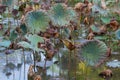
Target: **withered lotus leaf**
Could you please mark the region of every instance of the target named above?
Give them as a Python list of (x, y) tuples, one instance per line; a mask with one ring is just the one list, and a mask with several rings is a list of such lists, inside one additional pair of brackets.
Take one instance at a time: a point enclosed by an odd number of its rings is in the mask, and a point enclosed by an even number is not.
[(33, 76), (35, 74), (33, 70), (33, 65), (30, 65), (28, 70), (28, 74), (29, 76)]
[(101, 6), (103, 9), (107, 9), (107, 7), (105, 1), (106, 0), (101, 0)]
[(106, 69), (108, 70), (105, 70), (99, 73), (99, 76), (107, 80), (112, 77), (113, 74), (111, 70), (110, 69)]
[(94, 39), (94, 35), (93, 32), (90, 32), (87, 37), (88, 40), (90, 40)]
[(110, 24), (110, 28), (111, 26), (114, 31), (118, 29), (119, 25), (119, 23), (115, 20), (111, 20)]
[(34, 80), (41, 80), (41, 76), (40, 75), (36, 75), (34, 78)]
[(62, 40), (62, 41), (66, 47), (70, 50), (74, 50), (75, 49), (75, 45), (69, 40), (67, 39), (66, 39)]

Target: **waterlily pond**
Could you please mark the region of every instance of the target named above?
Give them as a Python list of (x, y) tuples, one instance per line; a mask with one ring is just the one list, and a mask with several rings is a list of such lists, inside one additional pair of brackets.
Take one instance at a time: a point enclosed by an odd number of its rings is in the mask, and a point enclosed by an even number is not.
[(0, 0), (0, 80), (120, 80), (120, 8), (120, 0)]

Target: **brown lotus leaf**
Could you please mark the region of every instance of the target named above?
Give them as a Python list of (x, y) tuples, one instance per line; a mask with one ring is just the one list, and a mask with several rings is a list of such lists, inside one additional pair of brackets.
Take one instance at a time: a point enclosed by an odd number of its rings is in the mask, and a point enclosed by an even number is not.
[(118, 1), (120, 0), (115, 0), (116, 3), (120, 2)]
[(89, 20), (87, 16), (86, 18), (85, 16), (84, 23), (88, 25), (89, 24)]
[(90, 40), (94, 39), (94, 35), (93, 32), (90, 32), (87, 37), (88, 40)]
[(112, 20), (110, 23), (110, 28), (111, 26), (114, 31), (118, 29), (119, 25), (119, 24), (116, 20)]
[(41, 5), (41, 9), (45, 10), (49, 10), (50, 8), (50, 4), (42, 3)]
[(84, 0), (84, 4), (89, 4), (89, 1), (88, 0)]
[(28, 75), (31, 77), (35, 74), (33, 70), (33, 65), (30, 65), (28, 71)]
[(22, 15), (21, 20), (20, 18), (21, 23), (25, 24), (24, 23), (25, 19), (25, 15)]
[(46, 49), (44, 48), (46, 48), (46, 44), (38, 42), (38, 48)]
[(18, 10), (17, 9), (13, 9), (12, 12), (13, 16), (17, 16), (18, 12)]
[(68, 0), (65, 0), (64, 3), (67, 4), (68, 2)]
[(103, 9), (107, 9), (107, 7), (105, 1), (106, 0), (101, 0), (101, 6)]
[(107, 69), (99, 73), (99, 76), (107, 80), (109, 79), (107, 78), (111, 78), (113, 74), (111, 70), (109, 69)]
[(26, 13), (33, 10), (32, 6), (26, 5), (26, 8), (24, 9), (25, 13)]
[(0, 14), (4, 12), (5, 12), (7, 6), (5, 6), (1, 4), (0, 5)]
[(57, 31), (55, 34), (54, 32), (52, 36), (55, 38), (58, 38), (59, 37), (59, 33)]
[(12, 42), (9, 47), (9, 49), (17, 49), (24, 48), (18, 45), (16, 44), (18, 43)]
[(74, 8), (76, 10), (81, 10), (85, 4), (80, 2), (76, 4)]
[(0, 30), (2, 30), (3, 29), (3, 25), (1, 23), (0, 25)]
[(107, 57), (110, 57), (111, 55), (111, 49), (112, 48), (108, 47), (107, 52)]
[(43, 35), (43, 37), (48, 38), (52, 37), (50, 36), (52, 35), (47, 32), (44, 32)]
[(101, 26), (100, 29), (100, 33), (106, 33), (107, 30), (105, 26)]
[(16, 29), (15, 29), (18, 33), (22, 33), (22, 31), (20, 27), (16, 27)]
[(69, 31), (72, 31), (77, 30), (77, 26), (75, 25), (71, 25), (67, 27), (71, 30)]
[(74, 50), (75, 49), (75, 45), (69, 40), (67, 39), (66, 39), (62, 40), (62, 41), (66, 47), (70, 50)]
[(91, 9), (93, 5), (93, 3), (89, 2), (88, 4), (88, 8), (90, 8)]
[(4, 36), (10, 36), (10, 26), (5, 32), (3, 35)]
[(42, 80), (40, 75), (35, 75), (34, 80)]
[(120, 10), (117, 10), (113, 13), (120, 15)]
[(89, 2), (87, 5), (87, 11), (88, 13), (91, 12), (93, 4)]
[(37, 34), (40, 36), (48, 39), (51, 38), (58, 38), (59, 36), (59, 34), (56, 30), (52, 29), (48, 29), (44, 32), (41, 32)]
[(42, 6), (38, 3), (36, 3), (32, 6), (33, 10), (39, 10), (41, 7)]
[(56, 50), (47, 50), (46, 59), (50, 59), (48, 60), (52, 59), (56, 52)]

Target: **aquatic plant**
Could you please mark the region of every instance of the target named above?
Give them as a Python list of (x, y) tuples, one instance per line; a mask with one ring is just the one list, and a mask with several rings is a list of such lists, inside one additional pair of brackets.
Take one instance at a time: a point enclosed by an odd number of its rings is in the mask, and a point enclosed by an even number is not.
[(32, 11), (26, 14), (25, 18), (25, 22), (27, 26), (28, 28), (29, 26), (29, 30), (33, 33), (37, 33), (41, 31), (44, 31), (48, 28), (50, 20), (46, 13), (42, 11), (37, 11), (39, 10), (35, 11)]
[(80, 59), (81, 59), (87, 63), (89, 65), (94, 66), (99, 63), (100, 63), (101, 60), (105, 59), (107, 51), (107, 47), (105, 43), (101, 41), (97, 40), (89, 40), (91, 41), (87, 41), (82, 44), (80, 48), (80, 53), (79, 51)]
[(52, 6), (50, 11), (49, 12), (51, 21), (54, 26), (65, 26), (70, 24), (70, 21), (73, 21), (75, 18), (77, 14), (76, 13), (72, 8), (67, 8), (67, 6), (63, 4), (54, 4), (56, 5)]

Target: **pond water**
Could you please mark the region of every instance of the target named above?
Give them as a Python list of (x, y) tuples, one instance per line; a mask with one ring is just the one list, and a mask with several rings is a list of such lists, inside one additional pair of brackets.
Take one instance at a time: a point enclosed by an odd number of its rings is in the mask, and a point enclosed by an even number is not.
[[(28, 71), (30, 64), (33, 64), (32, 58), (31, 54), (32, 55), (30, 51), (25, 51), (25, 52), (24, 56), (22, 50), (16, 50), (12, 52), (12, 54), (7, 55), (3, 52), (0, 52), (0, 80), (28, 80), (27, 77)], [(48, 65), (46, 65), (46, 67), (49, 66), (47, 67), (52, 66), (46, 70), (47, 74), (45, 76), (41, 76), (45, 78), (42, 80), (75, 80), (74, 78), (68, 79), (67, 73), (66, 73), (67, 71), (61, 69), (60, 71), (60, 67), (56, 64), (53, 65), (54, 59), (53, 62), (49, 61), (46, 62)], [(117, 56), (120, 56), (119, 52), (118, 54), (112, 54), (112, 57), (103, 65), (101, 66), (103, 66), (112, 70), (113, 70), (113, 74), (114, 74), (112, 79), (110, 80), (119, 80), (120, 73), (119, 75), (120, 67), (120, 61), (119, 63), (120, 58)], [(87, 80), (104, 80), (100, 78), (99, 78), (97, 73), (100, 71), (101, 67), (100, 66), (100, 70), (98, 66), (98, 71), (97, 71), (93, 69), (93, 70), (91, 71), (95, 73), (90, 74)], [(43, 60), (41, 63), (37, 63), (36, 65), (38, 65), (42, 67), (44, 67), (45, 62)], [(79, 74), (76, 79), (77, 80), (81, 80), (79, 76)], [(25, 59), (24, 61), (24, 57), (25, 55)], [(59, 73), (61, 72), (62, 74)]]
[(23, 55), (20, 51), (22, 50), (17, 50), (13, 51), (13, 53), (8, 55), (7, 55), (3, 52), (0, 53), (0, 64), (1, 62), (0, 66), (1, 70), (0, 68), (0, 79), (3, 80), (27, 80), (27, 75), (26, 77), (27, 73), (29, 66), (29, 60), (28, 56), (30, 55), (27, 51), (26, 54), (27, 52), (27, 56), (25, 56), (27, 60), (26, 59), (26, 64), (24, 64)]

